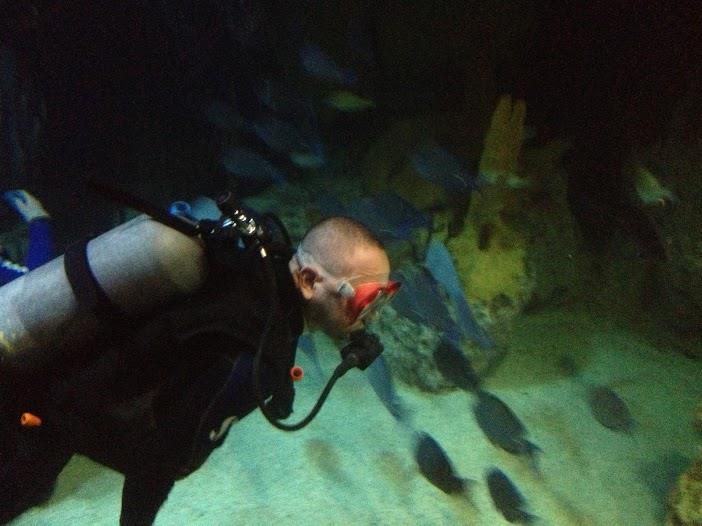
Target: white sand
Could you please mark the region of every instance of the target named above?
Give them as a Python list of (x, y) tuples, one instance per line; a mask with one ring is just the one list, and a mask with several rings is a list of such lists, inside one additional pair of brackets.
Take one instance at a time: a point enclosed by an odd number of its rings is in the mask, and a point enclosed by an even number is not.
[[(676, 474), (686, 467), (699, 442), (691, 427), (692, 407), (702, 396), (702, 364), (671, 353), (659, 342), (656, 348), (643, 337), (600, 316), (553, 310), (522, 318), (515, 332), (508, 357), (485, 387), (507, 402), (528, 428), (532, 440), (544, 450), (539, 460), (544, 477), (539, 481), (522, 460), (495, 449), (483, 436), (472, 415), (470, 394), (428, 395), (399, 384), (400, 393), (414, 410), (417, 427), (430, 433), (444, 447), (460, 475), (478, 480), (472, 491), (474, 508), (463, 499), (446, 496), (418, 474), (407, 436), (380, 403), (360, 371), (353, 371), (340, 380), (317, 419), (305, 430), (288, 434), (272, 428), (257, 412), (233, 427), (227, 441), (197, 473), (178, 483), (157, 518), (156, 525), (261, 525), (279, 523), (290, 525), (405, 525), (508, 524), (493, 508), (483, 477), (487, 469), (498, 465), (518, 485), (529, 502), (531, 511), (552, 525), (644, 526), (662, 524), (666, 491)], [(51, 501), (24, 514), (13, 525), (117, 525), (122, 476), (77, 456), (60, 476), (57, 491)], [(629, 406), (638, 424), (632, 436), (617, 434), (597, 424), (586, 405), (584, 382), (605, 383), (617, 391)], [(308, 377), (298, 388), (295, 418), (305, 415), (322, 386), (310, 366)], [(581, 383), (562, 377), (553, 362), (565, 350), (577, 354), (584, 364)], [(321, 361), (330, 374), (338, 359), (338, 352), (329, 350)]]

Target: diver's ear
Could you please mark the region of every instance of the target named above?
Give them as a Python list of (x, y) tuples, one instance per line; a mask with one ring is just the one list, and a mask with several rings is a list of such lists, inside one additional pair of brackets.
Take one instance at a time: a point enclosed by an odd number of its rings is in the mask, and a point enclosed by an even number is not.
[(317, 273), (312, 269), (308, 267), (304, 267), (298, 271), (299, 281), (299, 288), (305, 300), (310, 300), (314, 294), (314, 284), (317, 280)]

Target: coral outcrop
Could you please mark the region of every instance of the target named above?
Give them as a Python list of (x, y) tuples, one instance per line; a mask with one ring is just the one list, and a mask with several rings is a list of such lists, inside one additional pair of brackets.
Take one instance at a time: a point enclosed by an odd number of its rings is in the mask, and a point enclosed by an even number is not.
[(486, 311), (501, 330), (507, 329), (505, 324), (524, 309), (568, 303), (582, 293), (588, 262), (583, 253), (582, 244), (566, 199), (566, 174), (560, 166), (560, 159), (569, 146), (566, 142), (555, 140), (543, 146), (523, 149), (518, 171), (519, 177), (529, 183), (527, 188), (510, 188), (505, 185), (496, 189), (485, 211), (482, 200), (472, 202), (466, 230), (446, 243), (454, 256), (466, 292), (472, 304)]
[(698, 455), (698, 457), (687, 471), (681, 475), (669, 496), (668, 503), (668, 511), (666, 519), (666, 526), (698, 526), (702, 524), (702, 456)]
[[(667, 507), (666, 526), (702, 526), (702, 446), (698, 450), (697, 457), (689, 468), (681, 475), (669, 493)], [(696, 405), (693, 414), (693, 425), (698, 432), (702, 433), (702, 401)]]
[[(526, 308), (568, 303), (581, 293), (588, 266), (567, 200), (566, 175), (559, 162), (569, 147), (568, 141), (553, 140), (543, 145), (522, 148), (525, 112), (524, 102), (503, 95), (499, 101), (486, 132), (476, 135), (474, 126), (469, 134), (461, 124), (468, 121), (465, 114), (443, 114), (395, 122), (370, 148), (361, 166), (365, 188), (373, 193), (388, 190), (394, 191), (420, 209), (434, 211), (434, 236), (441, 238), (449, 249), (474, 316), (483, 327), (500, 340), (508, 334), (512, 319)], [(415, 172), (408, 158), (426, 136), (448, 146), (464, 159), (473, 159), (478, 170), (475, 175), (487, 185), (467, 196), (462, 208), (446, 190), (423, 179)], [(426, 376), (433, 367), (431, 346), (422, 352), (400, 353), (411, 357), (409, 365), (394, 364), (398, 374), (410, 383), (427, 390), (441, 390), (445, 384), (439, 377)], [(463, 350), (479, 372), (486, 366), (483, 353), (472, 343), (466, 343)], [(462, 211), (467, 219), (463, 228), (452, 232), (451, 226)], [(426, 370), (421, 375), (401, 373), (405, 371)], [(486, 120), (476, 114), (476, 121)], [(461, 136), (458, 145), (455, 136)]]

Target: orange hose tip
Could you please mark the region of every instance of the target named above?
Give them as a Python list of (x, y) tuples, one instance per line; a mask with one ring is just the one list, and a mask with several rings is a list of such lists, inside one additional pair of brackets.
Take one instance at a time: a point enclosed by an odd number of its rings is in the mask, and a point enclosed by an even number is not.
[(23, 427), (37, 427), (41, 426), (42, 422), (41, 418), (29, 412), (24, 412), (20, 418), (20, 422)]
[(290, 370), (290, 374), (293, 381), (299, 381), (303, 379), (304, 375), (304, 371), (302, 367), (295, 365)]

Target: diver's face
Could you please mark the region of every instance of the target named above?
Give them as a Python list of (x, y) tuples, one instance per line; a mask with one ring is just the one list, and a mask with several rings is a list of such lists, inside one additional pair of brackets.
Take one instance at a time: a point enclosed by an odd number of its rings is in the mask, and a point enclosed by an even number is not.
[[(337, 281), (318, 274), (314, 279), (307, 295), (303, 289), (303, 295), (307, 301), (305, 305), (305, 317), (310, 329), (318, 329), (323, 331), (331, 337), (337, 339), (341, 339), (348, 336), (351, 332), (363, 328), (364, 322), (353, 319), (347, 307), (348, 299), (342, 296), (336, 289)], [(354, 286), (369, 282), (387, 282), (389, 278), (390, 266), (387, 256), (384, 251), (375, 247), (362, 247), (355, 251), (349, 264), (351, 270), (349, 282)]]
[(334, 339), (342, 339), (353, 330), (355, 330), (353, 321), (348, 318), (345, 307), (346, 300), (332, 291), (324, 291), (317, 294), (307, 302), (305, 309), (305, 317), (310, 329), (315, 330), (321, 330)]

